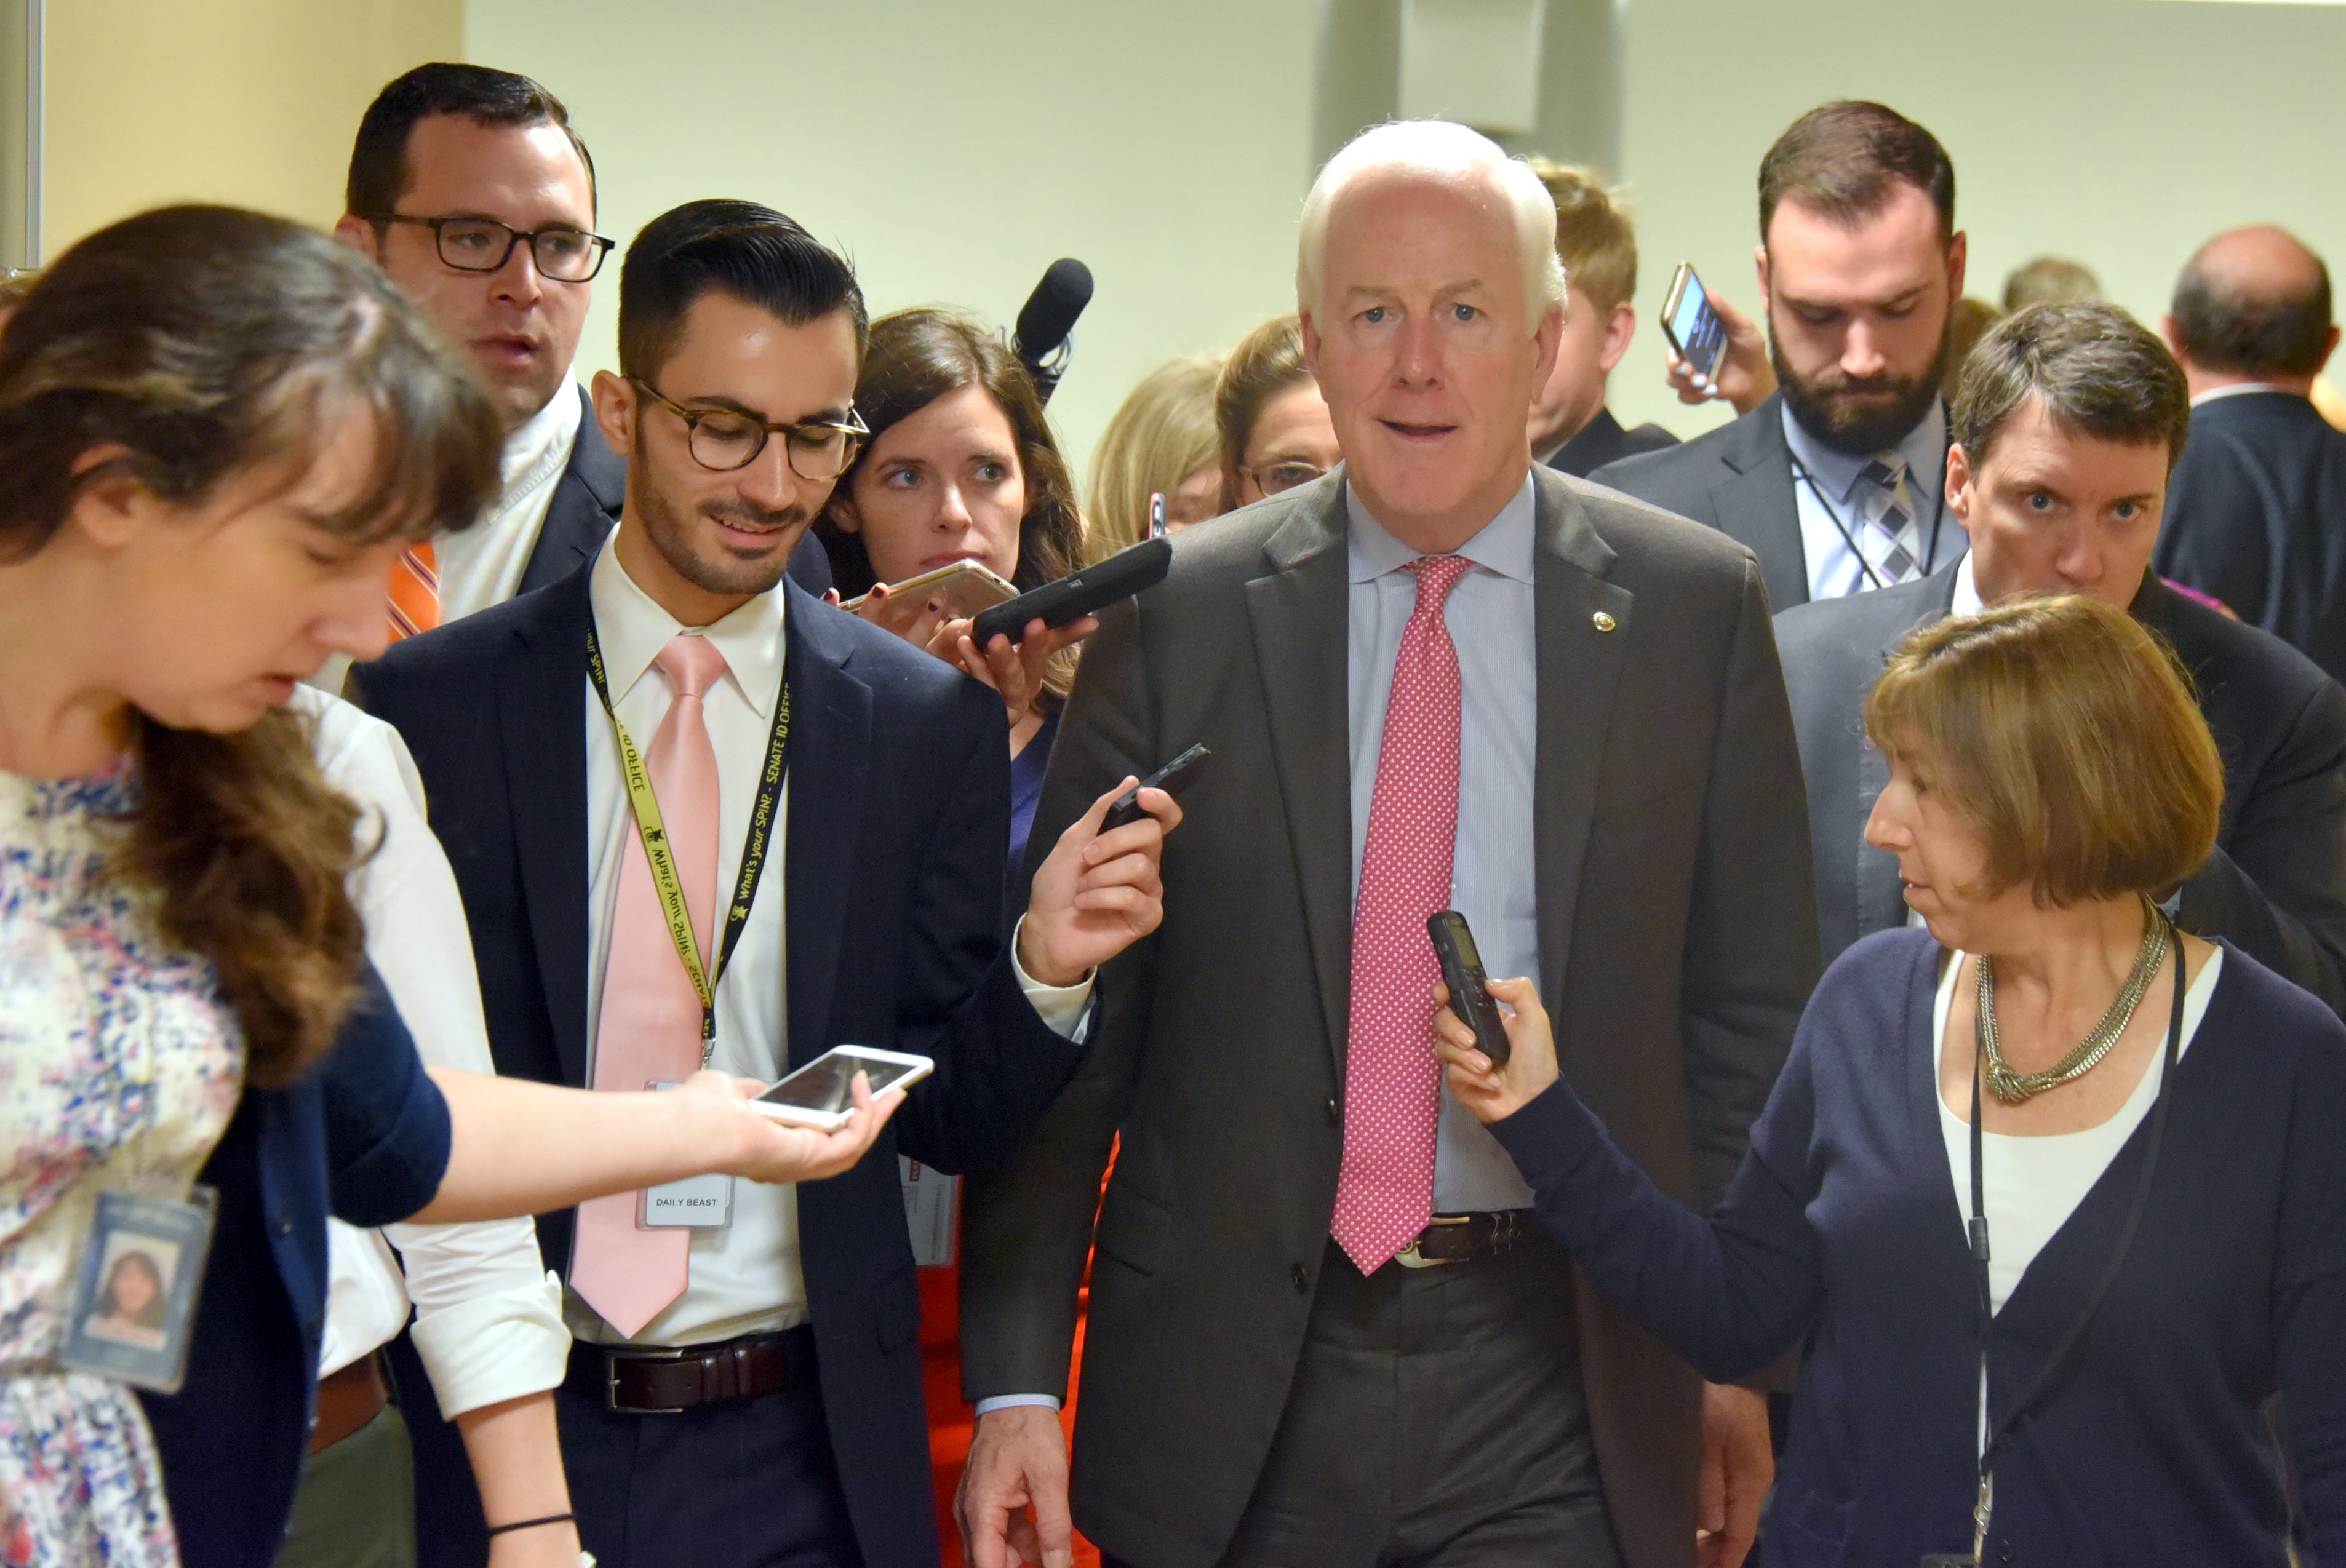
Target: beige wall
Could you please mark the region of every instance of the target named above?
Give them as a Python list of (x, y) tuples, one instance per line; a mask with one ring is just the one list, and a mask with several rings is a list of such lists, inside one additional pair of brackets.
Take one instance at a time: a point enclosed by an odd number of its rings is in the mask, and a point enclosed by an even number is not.
[(324, 226), (339, 214), (351, 141), (361, 113), (383, 83), (417, 62), (456, 56), (463, 46), (464, 0), (49, 0), (46, 11), (43, 250), (52, 259), (78, 237), (119, 217), (161, 203), (195, 199), (255, 207)]
[[(1309, 176), (1314, 0), (1025, 0), (997, 6), (956, 0), (744, 0), (722, 10), (659, 12), (627, 0), (472, 0), (465, 9), (465, 58), (533, 75), (566, 100), (599, 165), (603, 231), (626, 242), (649, 218), (685, 199), (719, 195), (760, 200), (790, 214), (852, 256), (874, 313), (925, 302), (967, 306), (997, 324), (1012, 317), (1052, 260), (1072, 254), (1093, 267), (1098, 292), (1078, 328), (1074, 364), (1050, 408), (1068, 454), (1081, 469), (1113, 408), (1138, 377), (1172, 354), (1226, 346), (1263, 317), (1291, 308), (1295, 219)], [(612, 362), (617, 259), (601, 279), (580, 355), (583, 371)]]
[(2346, 46), (2346, 7), (2321, 5), (2179, 4), (2160, 0), (1628, 0), (1623, 164), (1637, 198), (1640, 242), (1639, 336), (1614, 382), (1616, 412), (1691, 433), (1721, 417), (1681, 409), (1660, 382), (1659, 303), (1674, 266), (1684, 259), (1747, 309), (1755, 306), (1756, 170), (1766, 147), (1800, 112), (1834, 97), (1879, 97), (1930, 127), (1950, 149), (1958, 176), (1957, 221), (1971, 236), (1970, 293), (1995, 300), (2011, 268), (2050, 250), (2094, 267), (2116, 302), (2155, 324), (2181, 264), (2200, 241), (2225, 227), (2264, 219), (2288, 224), (2346, 273), (2346, 121), (2336, 113)]

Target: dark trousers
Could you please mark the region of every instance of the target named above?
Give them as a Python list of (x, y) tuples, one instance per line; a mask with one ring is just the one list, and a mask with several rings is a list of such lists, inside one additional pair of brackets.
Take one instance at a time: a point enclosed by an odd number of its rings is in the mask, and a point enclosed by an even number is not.
[(1223, 1562), (1235, 1568), (1619, 1568), (1596, 1471), (1577, 1359), (1570, 1273), (1563, 1252), (1536, 1230), (1505, 1254), (1418, 1270), (1390, 1264), (1366, 1279), (1331, 1243), (1290, 1392), (1264, 1470)]
[(623, 1415), (566, 1385), (556, 1395), (561, 1445), (582, 1543), (602, 1568), (859, 1568), (862, 1563), (837, 1474), (807, 1332), (804, 1375), (779, 1392), (744, 1402), (708, 1406), (676, 1415)]

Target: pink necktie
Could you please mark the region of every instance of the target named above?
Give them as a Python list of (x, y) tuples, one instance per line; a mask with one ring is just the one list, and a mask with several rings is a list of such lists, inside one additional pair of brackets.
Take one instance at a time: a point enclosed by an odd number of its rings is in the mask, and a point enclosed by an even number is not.
[(1401, 639), (1386, 714), (1354, 917), (1342, 1159), (1331, 1234), (1364, 1275), (1372, 1273), (1410, 1244), (1431, 1218), (1440, 1082), (1429, 993), (1440, 970), (1426, 932), (1427, 917), (1450, 904), (1458, 806), (1462, 687), (1458, 662), (1443, 616), (1446, 596), (1471, 564), (1462, 556), (1440, 555), (1411, 563), (1418, 579), (1416, 605)]
[[(701, 1065), (702, 1007), (668, 927), (639, 833), (631, 830), (623, 853), (602, 992), (592, 1085), (597, 1091), (642, 1091), (653, 1083), (682, 1080)], [(678, 634), (654, 658), (676, 692), (645, 759), (704, 963), (714, 962), (710, 935), (716, 904), (719, 789), (716, 757), (705, 725), (702, 697), (727, 669), (722, 654), (703, 636)], [(631, 1338), (683, 1292), (688, 1281), (689, 1231), (682, 1227), (645, 1229), (638, 1225), (640, 1192), (589, 1200), (579, 1207), (570, 1283), (578, 1295), (619, 1333)]]

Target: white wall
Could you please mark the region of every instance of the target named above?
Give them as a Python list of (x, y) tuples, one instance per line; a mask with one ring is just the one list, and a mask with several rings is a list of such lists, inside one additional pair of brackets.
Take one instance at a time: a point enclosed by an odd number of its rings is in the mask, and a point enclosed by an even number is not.
[(1948, 148), (1957, 170), (1957, 221), (1971, 235), (1970, 293), (1994, 300), (2011, 267), (2045, 251), (2074, 256), (2096, 270), (2114, 300), (2155, 324), (2183, 260), (2209, 234), (2245, 221), (2279, 220), (2323, 253), (2346, 285), (2346, 124), (2338, 114), (2346, 55), (2346, 6), (2121, 0), (1627, 0), (1624, 167), (1637, 200), (1640, 244), (1639, 336), (1614, 382), (1614, 407), (1625, 419), (1657, 418), (1687, 435), (1720, 416), (1681, 409), (1660, 382), (1658, 312), (1672, 268), (1685, 259), (1747, 309), (1757, 304), (1750, 254), (1757, 239), (1756, 172), (1765, 148), (1800, 112), (1834, 97), (1878, 97), (1930, 127)]
[[(718, 196), (756, 199), (790, 214), (852, 256), (874, 313), (921, 303), (956, 303), (1005, 324), (1053, 259), (1074, 254), (1094, 269), (1099, 291), (1078, 328), (1075, 359), (1051, 409), (1068, 455), (1082, 469), (1109, 413), (1136, 380), (1171, 354), (1226, 346), (1263, 318), (1291, 308), (1295, 217), (1309, 179), (1313, 0), (1023, 0), (1004, 6), (955, 0), (736, 0), (730, 6), (674, 8), (623, 0), (467, 0), (464, 57), (535, 76), (565, 99), (598, 161), (604, 232), (626, 241), (651, 217), (688, 199)], [(581, 355), (586, 371), (613, 361), (617, 258), (600, 280)]]

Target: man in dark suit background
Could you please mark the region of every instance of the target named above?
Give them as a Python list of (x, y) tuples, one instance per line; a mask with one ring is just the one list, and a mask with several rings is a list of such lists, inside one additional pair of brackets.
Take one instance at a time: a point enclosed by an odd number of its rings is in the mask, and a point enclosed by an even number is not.
[[(785, 563), (856, 449), (852, 404), (864, 339), (863, 302), (846, 263), (782, 216), (746, 202), (700, 201), (658, 218), (633, 242), (620, 288), (621, 375), (596, 378), (600, 432), (634, 455), (620, 525), (590, 562), (551, 586), (407, 641), (358, 672), (359, 696), (408, 741), (464, 901), (498, 1071), (576, 1086), (641, 1088), (705, 1064), (769, 1081), (845, 1042), (933, 1057), (883, 1141), (848, 1175), (804, 1190), (737, 1183), (712, 1196), (717, 1225), (688, 1232), (648, 1230), (629, 1200), (541, 1217), (546, 1257), (564, 1268), (574, 1349), (557, 1414), (581, 1540), (607, 1567), (814, 1562), (932, 1568), (937, 1554), (917, 1347), (918, 1304), (895, 1155), (952, 1171), (1005, 1155), (1073, 1070), (1092, 970), (1158, 918), (1154, 820), (1096, 837), (1107, 798), (1042, 860), (1013, 950), (1001, 940), (1009, 786), (1001, 702), (994, 693), (901, 640), (782, 584)], [(678, 938), (663, 918), (645, 847), (664, 842), (694, 929)], [(627, 739), (642, 748), (660, 816), (640, 830)], [(1153, 791), (1143, 801), (1171, 822), (1179, 812)]]
[[(530, 77), (459, 62), (419, 65), (386, 85), (367, 109), (354, 140), (337, 236), (377, 261), (474, 366), (507, 420), (504, 494), (484, 519), (436, 543), (431, 562), (443, 624), (566, 577), (594, 556), (617, 520), (625, 490), (627, 463), (597, 433), (590, 401), (574, 381), (574, 360), (607, 241), (593, 235), (598, 202), (593, 160), (561, 100)], [(827, 555), (811, 535), (791, 560), (792, 578), (818, 596), (831, 586)], [(575, 270), (556, 258), (585, 249), (592, 255)], [(549, 231), (545, 239), (515, 242), (512, 235)]]
[(1861, 712), (1887, 653), (1912, 629), (2018, 593), (2084, 593), (2126, 607), (2169, 641), (2188, 670), (2226, 766), (2226, 792), (2216, 850), (2176, 893), (2172, 911), (2183, 931), (2226, 939), (2332, 1005), (2346, 1011), (2346, 693), (2295, 649), (2166, 586), (2148, 568), (2168, 477), (2192, 422), (2182, 373), (2154, 336), (2114, 307), (2045, 306), (2001, 322), (1976, 350), (1953, 412), (1948, 502), (1968, 527), (1971, 554), (1923, 583), (1787, 611), (1776, 623), (1807, 782), (1823, 951), (1828, 960), (1866, 934), (1907, 922), (1895, 856), (1865, 843), (1867, 820), (1888, 776), (1882, 755), (1865, 741)]
[[(1728, 539), (1532, 463), (1523, 411), (1551, 367), (1561, 324), (1551, 201), (1530, 171), (1464, 127), (1418, 124), (1372, 129), (1330, 162), (1305, 203), (1298, 276), (1307, 355), (1347, 456), (1341, 471), (1179, 537), (1167, 582), (1101, 619), (1054, 755), (1036, 830), (1056, 832), (1103, 783), (1203, 741), (1216, 760), (1184, 797), (1187, 825), (1168, 846), (1165, 927), (1105, 972), (1094, 1054), (1025, 1150), (971, 1178), (962, 1257), (964, 1384), (980, 1416), (959, 1507), (976, 1567), (1066, 1559), (1069, 1461), (1053, 1406), (1066, 1390), (1077, 1291), (1098, 1217), (1073, 1469), (1072, 1519), (1113, 1559), (1147, 1568), (1433, 1561), (1676, 1568), (1692, 1557), (1706, 1425), (1726, 1504), (1703, 1510), (1721, 1563), (1739, 1562), (1770, 1473), (1763, 1400), (1749, 1390), (1715, 1390), (1587, 1289), (1523, 1215), (1529, 1193), (1504, 1152), (1441, 1093), (1432, 1046), (1431, 911), (1464, 912), (1490, 972), (1533, 975), (1559, 1012), (1568, 1072), (1631, 1154), (1685, 1201), (1708, 1204), (1734, 1170), (1815, 974), (1798, 767), (1757, 565)], [(1118, 1133), (1122, 1148), (1102, 1207), (1099, 1177)]]
[(2286, 640), (2340, 680), (2346, 680), (2346, 434), (2330, 425), (2310, 401), (2313, 386), (2339, 341), (2330, 279), (2323, 260), (2282, 229), (2259, 225), (2220, 234), (2194, 255), (2178, 280), (2163, 329), (2191, 387), (2192, 433), (2168, 491), (2168, 519), (2156, 558), (2160, 573), (2218, 597), (2242, 617)]
[(1950, 328), (1964, 285), (1968, 241), (1954, 227), (1954, 172), (1946, 153), (1929, 131), (1879, 104), (1837, 101), (1808, 113), (1785, 131), (1763, 158), (1759, 178), (1760, 243), (1754, 254), (1777, 392), (1732, 423), (1665, 452), (1625, 459), (1593, 474), (1596, 481), (1726, 533), (1757, 555), (1775, 609), (1911, 581), (1953, 559), (1964, 543), (1941, 504), (1946, 422), (1939, 391), (1950, 353)]
[(1556, 249), (1568, 283), (1566, 316), (1554, 369), (1534, 396), (1528, 433), (1535, 460), (1581, 479), (1621, 457), (1660, 450), (1677, 444), (1677, 436), (1652, 423), (1626, 430), (1606, 404), (1610, 374), (1631, 345), (1637, 323), (1634, 305), (1637, 260), (1634, 229), (1618, 191), (1609, 190), (1589, 170), (1532, 158), (1529, 163), (1556, 205)]

